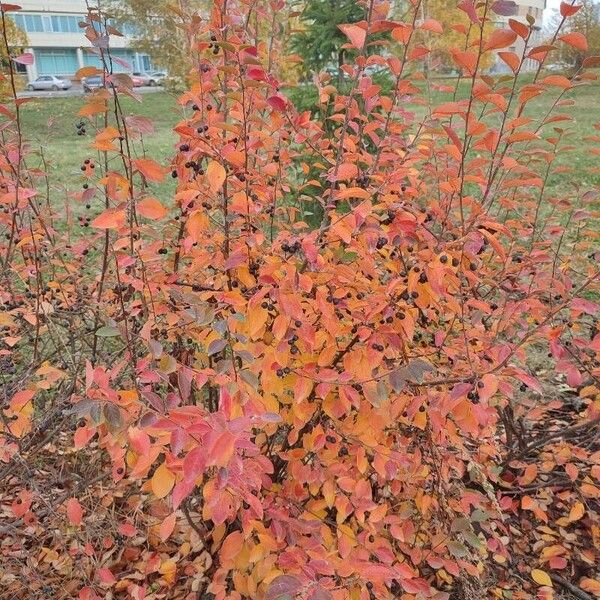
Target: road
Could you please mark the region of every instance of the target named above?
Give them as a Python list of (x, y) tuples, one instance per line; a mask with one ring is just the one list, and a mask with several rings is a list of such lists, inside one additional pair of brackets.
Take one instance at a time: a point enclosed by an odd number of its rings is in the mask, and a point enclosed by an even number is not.
[[(26, 91), (26, 90), (17, 93), (17, 98), (51, 98), (72, 97), (83, 96), (84, 92), (82, 86), (78, 85), (73, 85), (73, 87), (68, 90), (50, 91)], [(163, 88), (159, 86), (154, 87), (146, 86), (135, 88), (135, 92), (143, 94), (157, 92), (163, 90)]]

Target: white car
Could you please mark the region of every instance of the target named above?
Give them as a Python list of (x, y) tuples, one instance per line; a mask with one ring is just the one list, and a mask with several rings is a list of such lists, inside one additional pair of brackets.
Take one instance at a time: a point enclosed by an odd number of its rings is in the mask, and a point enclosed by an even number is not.
[(167, 72), (158, 71), (154, 72), (150, 75), (151, 79), (150, 85), (154, 86), (157, 85), (161, 86), (164, 85), (165, 80), (168, 76)]
[(27, 85), (27, 91), (42, 90), (49, 90), (53, 91), (64, 90), (69, 90), (72, 86), (72, 82), (67, 78), (45, 75), (47, 76), (41, 76)]

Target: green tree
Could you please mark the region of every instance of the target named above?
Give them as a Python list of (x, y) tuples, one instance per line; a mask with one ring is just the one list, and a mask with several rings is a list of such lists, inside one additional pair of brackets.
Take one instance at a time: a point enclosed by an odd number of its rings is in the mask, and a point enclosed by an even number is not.
[(297, 30), (291, 37), (291, 50), (300, 56), (303, 62), (302, 69), (304, 76), (329, 66), (335, 66), (339, 70), (344, 62), (346, 52), (342, 47), (349, 39), (339, 30), (338, 25), (360, 21), (365, 18), (365, 9), (354, 0), (308, 0), (302, 3), (303, 7), (299, 15), (299, 22)]
[[(582, 0), (578, 3), (581, 7), (577, 13), (567, 18), (563, 26), (562, 33), (568, 33), (574, 32), (581, 33), (587, 40), (588, 48), (585, 52), (571, 45), (564, 43), (560, 43), (559, 54), (560, 61), (572, 67), (578, 71), (585, 57), (600, 54), (600, 3), (594, 0)], [(556, 26), (558, 22), (562, 21), (562, 17), (557, 10), (551, 21), (552, 31), (556, 30)]]
[(210, 0), (188, 0), (170, 3), (153, 0), (109, 0), (108, 9), (118, 26), (133, 25), (135, 29), (133, 47), (138, 51), (148, 54), (155, 65), (166, 70), (174, 82), (185, 83), (191, 64), (192, 52), (187, 29), (197, 16), (206, 17), (209, 13)]
[[(9, 69), (9, 64), (10, 56), (15, 56), (21, 53), (27, 45), (28, 41), (26, 33), (19, 29), (13, 19), (9, 16), (5, 14), (3, 19), (0, 23), (1, 32), (0, 33), (0, 71), (3, 78), (0, 82), (0, 97), (9, 90), (7, 74)], [(20, 80), (16, 83), (22, 84)]]

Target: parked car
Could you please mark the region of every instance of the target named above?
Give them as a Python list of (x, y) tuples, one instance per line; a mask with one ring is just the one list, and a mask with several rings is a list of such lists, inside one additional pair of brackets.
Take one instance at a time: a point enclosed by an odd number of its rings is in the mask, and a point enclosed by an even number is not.
[(69, 79), (62, 77), (45, 75), (47, 76), (41, 76), (27, 85), (27, 91), (42, 90), (50, 90), (54, 91), (63, 90), (67, 90), (72, 87), (72, 83)]
[(147, 86), (155, 85), (155, 83), (152, 83), (152, 76), (149, 74), (145, 72), (137, 72), (137, 71), (132, 73), (132, 78), (137, 78), (142, 80), (143, 81), (142, 85)]
[(133, 87), (141, 87), (147, 85), (143, 77), (138, 76), (132, 73), (131, 78), (133, 83)]
[(160, 86), (164, 85), (165, 80), (168, 76), (167, 72), (158, 71), (157, 72), (153, 72), (151, 75), (150, 85), (153, 86), (160, 85)]
[(102, 76), (88, 76), (90, 77), (85, 77), (82, 81), (83, 88), (84, 92), (89, 93), (95, 90), (105, 87), (104, 80)]

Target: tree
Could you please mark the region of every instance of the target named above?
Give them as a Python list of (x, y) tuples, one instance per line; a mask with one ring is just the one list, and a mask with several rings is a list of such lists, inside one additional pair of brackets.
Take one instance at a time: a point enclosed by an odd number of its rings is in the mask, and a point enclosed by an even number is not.
[[(26, 33), (19, 29), (8, 13), (4, 13), (4, 18), (0, 25), (1, 31), (0, 52), (0, 62), (3, 78), (8, 71), (10, 56), (15, 57), (22, 53), (28, 42)], [(10, 91), (7, 78), (0, 82), (0, 95), (3, 96)]]
[[(431, 53), (426, 63), (433, 71), (446, 72), (457, 68), (452, 56), (452, 50), (465, 44), (465, 36), (464, 32), (469, 30), (470, 21), (467, 13), (457, 5), (446, 0), (423, 0), (420, 4), (420, 15), (422, 19), (433, 19), (440, 23), (444, 31), (444, 35), (433, 35), (429, 33), (420, 37), (426, 41)], [(494, 63), (494, 57), (488, 53), (482, 57), (483, 61), (481, 65), (482, 69), (486, 69)], [(486, 31), (493, 29), (492, 24), (488, 20)], [(477, 30), (473, 30), (473, 35), (478, 34)]]
[(338, 72), (344, 62), (346, 51), (341, 46), (348, 40), (339, 28), (340, 24), (354, 23), (365, 18), (365, 9), (355, 0), (309, 0), (299, 3), (301, 6), (298, 30), (293, 33), (290, 45), (292, 50), (302, 58), (302, 70), (306, 76), (327, 67), (336, 68)]
[(115, 20), (118, 26), (127, 26), (134, 29), (134, 47), (139, 51), (148, 54), (156, 66), (167, 70), (173, 83), (179, 86), (185, 85), (193, 60), (193, 49), (190, 45), (190, 38), (188, 29), (194, 18), (208, 16), (210, 3), (208, 0), (193, 0), (175, 3), (157, 2), (153, 0), (109, 0), (108, 12)]
[(584, 59), (588, 56), (594, 56), (600, 54), (600, 4), (595, 0), (581, 0), (573, 10), (577, 10), (567, 20), (560, 11), (555, 11), (550, 26), (554, 31), (557, 25), (565, 18), (566, 24), (564, 28), (564, 33), (571, 33), (580, 34), (586, 41), (585, 45), (564, 43), (560, 45), (559, 60), (563, 63), (572, 67), (576, 70), (580, 69)]

